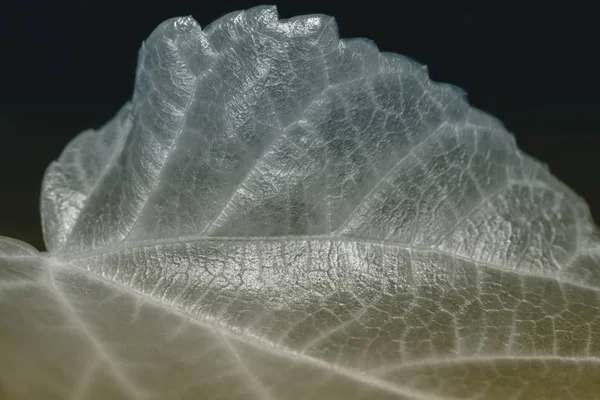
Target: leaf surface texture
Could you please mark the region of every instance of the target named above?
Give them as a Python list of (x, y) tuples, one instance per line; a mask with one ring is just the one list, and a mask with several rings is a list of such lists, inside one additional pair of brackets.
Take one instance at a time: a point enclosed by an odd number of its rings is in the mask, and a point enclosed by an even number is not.
[(141, 46), (133, 99), (104, 127), (79, 134), (45, 173), (41, 207), (48, 254), (11, 239), (0, 238), (0, 312), (3, 317), (0, 393), (8, 398), (87, 399), (470, 399), (595, 398), (600, 391), (600, 237), (584, 201), (550, 174), (549, 170), (517, 149), (514, 139), (498, 120), (468, 105), (461, 90), (429, 80), (425, 67), (400, 55), (382, 53), (365, 39), (339, 40), (334, 19), (317, 14), (279, 21), (275, 8), (259, 7), (226, 15), (202, 30), (191, 17), (170, 19), (159, 26)]

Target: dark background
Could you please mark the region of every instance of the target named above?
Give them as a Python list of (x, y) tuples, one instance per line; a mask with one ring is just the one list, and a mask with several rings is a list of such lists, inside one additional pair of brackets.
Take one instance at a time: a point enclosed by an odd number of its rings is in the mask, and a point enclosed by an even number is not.
[[(375, 41), (381, 50), (401, 53), (428, 65), (432, 79), (454, 84), (466, 90), (471, 104), (498, 117), (516, 137), (522, 149), (550, 166), (552, 172), (586, 199), (596, 219), (600, 223), (600, 128), (598, 118), (600, 62), (597, 58), (599, 34), (592, 9), (579, 8), (576, 2), (558, 3), (554, 8), (546, 3), (539, 9), (496, 4), (474, 7), (453, 2), (412, 4), (407, 2), (379, 3), (364, 0), (356, 3), (303, 2), (278, 4), (280, 18), (313, 12), (336, 16), (342, 37), (367, 37)], [(45, 167), (58, 156), (69, 140), (85, 128), (96, 128), (108, 120), (131, 95), (138, 47), (155, 26), (166, 18), (190, 14), (203, 26), (228, 12), (257, 5), (262, 2), (194, 1), (73, 1), (4, 1), (0, 6), (0, 234), (18, 238), (43, 248), (38, 206), (41, 181)]]

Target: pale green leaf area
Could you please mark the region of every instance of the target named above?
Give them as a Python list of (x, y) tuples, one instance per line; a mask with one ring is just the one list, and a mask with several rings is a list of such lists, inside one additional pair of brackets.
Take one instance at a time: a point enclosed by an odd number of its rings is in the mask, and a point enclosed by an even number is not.
[(318, 14), (279, 21), (275, 7), (259, 7), (226, 15), (203, 29), (190, 17), (170, 19), (159, 26), (141, 46), (133, 99), (103, 128), (80, 133), (45, 172), (41, 208), (47, 254), (14, 239), (0, 238), (0, 395), (7, 399), (128, 400), (205, 399), (209, 400), (448, 399), (600, 399), (600, 237), (584, 201), (550, 174), (549, 170), (517, 149), (513, 136), (496, 119), (468, 105), (460, 89), (431, 81), (424, 66), (399, 55), (380, 53), (373, 43), (363, 39), (339, 40), (334, 19)]

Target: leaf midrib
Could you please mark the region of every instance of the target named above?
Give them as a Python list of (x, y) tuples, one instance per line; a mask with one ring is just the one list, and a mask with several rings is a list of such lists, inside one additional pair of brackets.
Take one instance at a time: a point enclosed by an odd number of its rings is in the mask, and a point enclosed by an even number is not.
[(121, 243), (101, 249), (92, 250), (80, 253), (59, 253), (52, 256), (74, 266), (79, 266), (78, 261), (102, 255), (113, 255), (124, 250), (130, 250), (148, 247), (155, 247), (163, 245), (172, 245), (194, 243), (221, 244), (230, 242), (279, 242), (284, 243), (325, 241), (374, 245), (396, 249), (426, 253), (433, 253), (451, 258), (460, 261), (476, 265), (480, 267), (515, 275), (521, 278), (525, 277), (555, 281), (559, 284), (571, 285), (581, 289), (594, 291), (600, 293), (600, 288), (572, 279), (568, 279), (557, 274), (537, 274), (532, 271), (519, 271), (498, 265), (481, 261), (476, 261), (465, 256), (452, 253), (442, 249), (404, 244), (392, 243), (383, 241), (358, 238), (322, 235), (318, 236), (267, 237), (226, 237), (198, 236), (194, 235), (175, 238), (147, 240), (131, 243)]

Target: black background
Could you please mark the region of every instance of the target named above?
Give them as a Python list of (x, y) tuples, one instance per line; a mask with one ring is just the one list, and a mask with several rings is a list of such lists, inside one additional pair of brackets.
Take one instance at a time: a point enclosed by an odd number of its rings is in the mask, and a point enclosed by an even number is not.
[[(303, 2), (277, 4), (281, 18), (310, 13), (323, 13), (337, 17), (341, 37), (367, 37), (375, 41), (381, 50), (401, 53), (428, 65), (433, 80), (451, 83), (466, 90), (471, 104), (498, 117), (516, 137), (522, 149), (550, 166), (552, 172), (586, 199), (596, 220), (600, 222), (600, 127), (598, 123), (600, 62), (597, 58), (599, 33), (592, 10), (578, 7), (576, 1), (528, 8), (498, 4), (473, 7), (455, 2), (432, 3), (362, 1), (353, 3)], [(125, 1), (74, 0), (61, 2), (39, 1), (2, 2), (0, 16), (0, 234), (18, 238), (43, 248), (38, 206), (41, 181), (45, 167), (58, 156), (69, 140), (85, 128), (97, 128), (111, 117), (131, 95), (138, 47), (158, 23), (172, 16), (191, 15), (203, 26), (228, 12), (253, 6), (261, 2), (195, 1)]]

